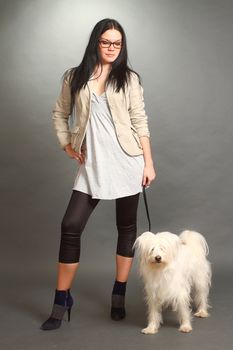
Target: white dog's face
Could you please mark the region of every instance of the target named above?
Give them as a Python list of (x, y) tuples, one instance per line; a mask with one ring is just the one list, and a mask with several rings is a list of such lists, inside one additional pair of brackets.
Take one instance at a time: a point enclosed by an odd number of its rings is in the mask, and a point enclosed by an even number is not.
[(177, 254), (181, 243), (179, 237), (173, 233), (167, 232), (161, 232), (154, 234), (148, 231), (138, 237), (135, 242), (133, 248), (137, 248), (136, 249), (143, 263), (149, 264), (153, 264), (157, 268), (163, 268), (173, 260)]

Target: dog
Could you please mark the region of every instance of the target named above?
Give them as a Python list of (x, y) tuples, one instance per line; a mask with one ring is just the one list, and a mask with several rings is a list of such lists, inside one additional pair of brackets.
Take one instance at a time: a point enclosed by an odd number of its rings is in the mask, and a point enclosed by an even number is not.
[(194, 302), (196, 309), (195, 316), (204, 318), (209, 316), (207, 309), (211, 307), (208, 303), (208, 298), (211, 281), (212, 272), (210, 263), (206, 257), (209, 253), (209, 249), (206, 240), (202, 234), (198, 232), (189, 230), (184, 230), (179, 236), (170, 232), (159, 232), (156, 234), (148, 231), (141, 234), (135, 241), (133, 247), (139, 259), (139, 274), (144, 283), (145, 300), (147, 305), (148, 317), (148, 326), (140, 331), (145, 334), (155, 334), (163, 322), (162, 315), (162, 308), (171, 306), (173, 311), (177, 311), (180, 326), (179, 331), (186, 333), (191, 332), (192, 328), (191, 323), (191, 302)]

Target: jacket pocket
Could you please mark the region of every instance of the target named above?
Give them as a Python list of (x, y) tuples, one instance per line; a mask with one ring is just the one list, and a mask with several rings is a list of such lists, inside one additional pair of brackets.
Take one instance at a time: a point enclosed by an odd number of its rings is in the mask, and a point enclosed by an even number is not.
[(142, 149), (142, 148), (139, 137), (137, 133), (135, 128), (131, 125), (130, 127), (132, 132), (133, 136), (135, 139), (140, 149)]

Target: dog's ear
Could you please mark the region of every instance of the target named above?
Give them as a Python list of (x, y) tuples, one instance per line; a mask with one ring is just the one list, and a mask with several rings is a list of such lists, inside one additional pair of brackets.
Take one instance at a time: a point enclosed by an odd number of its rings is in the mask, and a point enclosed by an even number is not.
[(141, 236), (139, 236), (135, 241), (132, 248), (133, 252), (135, 250), (139, 251), (140, 249), (140, 244), (141, 246), (140, 240), (141, 242)]
[(176, 254), (179, 254), (182, 244), (182, 242), (179, 236), (175, 234), (174, 233), (171, 237), (173, 238), (172, 246), (172, 250), (174, 258), (178, 255)]
[(140, 256), (144, 250), (145, 252), (145, 249), (149, 241), (153, 236), (153, 239), (155, 235), (151, 232), (149, 231), (147, 231), (138, 236), (134, 243), (132, 249), (135, 250), (135, 248)]

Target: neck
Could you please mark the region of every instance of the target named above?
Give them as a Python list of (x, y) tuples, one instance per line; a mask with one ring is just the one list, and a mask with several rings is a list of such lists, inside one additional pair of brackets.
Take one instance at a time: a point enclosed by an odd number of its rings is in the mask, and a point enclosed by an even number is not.
[[(102, 69), (102, 73), (109, 73), (111, 71), (112, 65), (109, 63), (104, 63), (100, 64), (95, 67), (95, 71), (99, 73), (98, 74), (101, 72), (101, 68)], [(102, 67), (101, 66), (102, 64)]]

